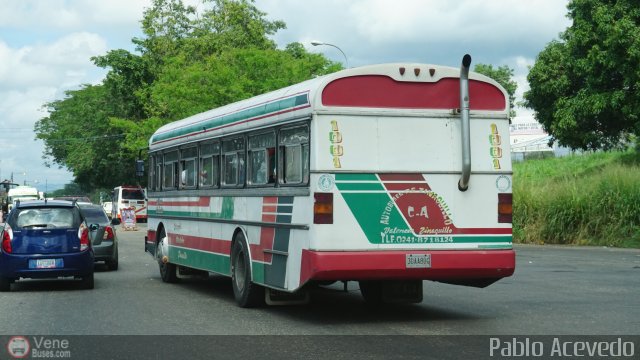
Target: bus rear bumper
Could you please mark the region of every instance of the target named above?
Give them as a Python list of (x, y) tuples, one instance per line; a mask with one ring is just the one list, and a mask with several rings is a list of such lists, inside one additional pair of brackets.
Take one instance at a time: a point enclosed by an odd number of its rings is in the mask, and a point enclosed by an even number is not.
[[(345, 280), (431, 280), (463, 285), (484, 287), (502, 278), (510, 276), (515, 272), (515, 250), (452, 250), (430, 251), (358, 251), (336, 252), (303, 250), (302, 257), (300, 285), (312, 280), (328, 281)], [(413, 267), (407, 267), (407, 255), (426, 255), (430, 254), (430, 266), (417, 268)]]

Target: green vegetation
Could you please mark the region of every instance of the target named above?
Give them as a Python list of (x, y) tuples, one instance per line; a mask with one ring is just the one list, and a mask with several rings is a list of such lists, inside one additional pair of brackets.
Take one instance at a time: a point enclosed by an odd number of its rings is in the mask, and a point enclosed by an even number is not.
[[(135, 54), (123, 49), (111, 50), (106, 54), (92, 58), (95, 65), (107, 69), (108, 73), (101, 84), (84, 86), (79, 89), (66, 92), (66, 98), (45, 104), (49, 114), (35, 124), (36, 137), (45, 143), (44, 157), (49, 165), (62, 166), (73, 172), (75, 183), (86, 193), (99, 193), (99, 189), (111, 189), (118, 185), (137, 182), (134, 172), (134, 160), (142, 149), (147, 147), (150, 136), (162, 125), (201, 112), (339, 70), (342, 65), (330, 61), (322, 55), (310, 53), (299, 43), (291, 43), (279, 50), (269, 37), (285, 27), (284, 22), (267, 20), (267, 14), (256, 8), (252, 0), (203, 0), (199, 14), (195, 7), (185, 5), (182, 0), (153, 0), (151, 6), (145, 10), (141, 23), (143, 36), (131, 40), (137, 47)], [(141, 185), (145, 186), (146, 179), (142, 179)]]
[(631, 138), (640, 136), (640, 55), (640, 7), (637, 0), (571, 0), (568, 5), (568, 16), (572, 21), (572, 25), (560, 34), (560, 40), (551, 41), (538, 56), (528, 75), (530, 90), (524, 94), (524, 104), (535, 110), (535, 117), (559, 143), (577, 149), (593, 150), (619, 148)]
[(558, 158), (531, 160), (514, 164), (513, 188), (514, 198), (514, 241), (522, 243), (535, 243), (589, 245), (627, 247), (640, 247), (640, 153), (633, 151), (626, 152), (602, 152)]

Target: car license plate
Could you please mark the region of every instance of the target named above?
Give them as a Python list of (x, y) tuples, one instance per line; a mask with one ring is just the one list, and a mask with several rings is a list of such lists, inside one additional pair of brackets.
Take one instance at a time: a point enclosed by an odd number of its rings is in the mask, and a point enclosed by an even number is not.
[(431, 258), (430, 254), (406, 254), (406, 268), (431, 268)]
[(34, 260), (30, 260), (29, 263), (29, 268), (34, 269), (46, 269), (61, 268), (64, 266), (63, 263), (63, 259), (38, 259)]

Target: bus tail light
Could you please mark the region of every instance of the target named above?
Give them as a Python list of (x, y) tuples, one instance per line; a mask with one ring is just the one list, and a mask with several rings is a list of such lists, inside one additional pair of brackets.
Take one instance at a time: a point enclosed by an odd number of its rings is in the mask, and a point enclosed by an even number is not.
[(314, 224), (333, 224), (333, 193), (314, 193)]
[(498, 223), (512, 223), (512, 193), (502, 193), (498, 195)]
[(12, 231), (8, 224), (6, 224), (3, 232), (2, 239), (2, 246), (1, 244), (2, 250), (6, 253), (11, 253), (12, 251), (11, 241), (13, 236)]

